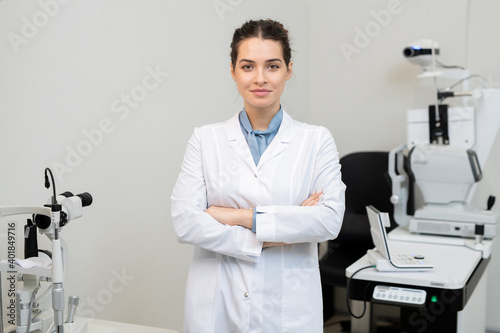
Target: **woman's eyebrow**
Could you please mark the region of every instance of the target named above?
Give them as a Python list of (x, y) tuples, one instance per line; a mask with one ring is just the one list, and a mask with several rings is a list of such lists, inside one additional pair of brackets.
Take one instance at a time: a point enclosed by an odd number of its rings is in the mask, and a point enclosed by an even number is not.
[[(277, 62), (277, 61), (281, 62), (283, 61), (279, 58), (272, 58), (274, 59), (269, 59), (264, 62)], [(238, 62), (244, 62), (255, 63), (255, 61), (247, 59), (242, 59)]]

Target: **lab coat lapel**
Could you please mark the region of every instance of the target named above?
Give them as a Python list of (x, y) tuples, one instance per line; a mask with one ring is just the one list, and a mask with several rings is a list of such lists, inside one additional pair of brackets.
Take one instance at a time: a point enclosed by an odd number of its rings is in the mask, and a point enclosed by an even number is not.
[(262, 155), (258, 164), (257, 168), (259, 169), (267, 162), (271, 159), (285, 150), (289, 143), (292, 137), (292, 132), (293, 128), (292, 123), (292, 118), (283, 110), (283, 117), (282, 122), (278, 131), (275, 137), (266, 149)]
[(230, 142), (231, 146), (238, 154), (249, 166), (256, 174), (257, 168), (254, 161), (248, 145), (242, 131), (239, 120), (239, 113), (238, 113), (230, 119), (228, 123), (228, 139)]

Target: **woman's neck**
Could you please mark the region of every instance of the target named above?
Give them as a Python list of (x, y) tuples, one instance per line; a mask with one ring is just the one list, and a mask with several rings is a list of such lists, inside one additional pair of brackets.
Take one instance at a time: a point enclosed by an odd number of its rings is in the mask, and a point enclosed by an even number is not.
[(276, 106), (271, 106), (267, 108), (257, 108), (250, 106), (245, 105), (245, 110), (253, 130), (266, 130), (274, 116), (279, 112), (280, 108), (280, 103)]

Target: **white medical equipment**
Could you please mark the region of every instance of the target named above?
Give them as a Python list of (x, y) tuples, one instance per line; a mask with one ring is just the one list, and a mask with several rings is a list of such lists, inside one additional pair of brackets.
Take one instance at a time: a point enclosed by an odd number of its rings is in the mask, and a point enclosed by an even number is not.
[(434, 70), (433, 61), (438, 54), (439, 56), (439, 47), (437, 43), (426, 39), (422, 39), (412, 43), (403, 50), (403, 54), (408, 61), (414, 64), (421, 66), (423, 71), (418, 77), (420, 78), (438, 76), (443, 73)]
[(434, 265), (424, 260), (425, 258), (421, 255), (408, 252), (398, 253), (394, 253), (389, 246), (388, 237), (385, 228), (390, 226), (389, 214), (386, 212), (381, 212), (371, 205), (366, 207), (370, 227), (370, 231), (375, 248), (368, 250), (367, 254), (370, 262), (376, 266), (377, 270), (382, 271), (427, 271), (433, 269)]
[[(392, 194), (391, 201), (394, 205), (394, 217), (399, 226), (407, 226), (410, 232), (428, 234), (476, 238), (476, 242), (470, 242), (471, 247), (482, 249), (482, 238), (494, 238), (497, 232), (498, 213), (491, 210), (495, 199), (491, 196), (483, 209), (470, 206), (477, 182), (482, 178), (482, 169), (486, 162), (500, 127), (500, 90), (484, 88), (466, 92), (458, 92), (447, 89), (443, 91), (437, 91), (437, 101), (427, 109), (409, 110), (407, 114), (407, 143), (392, 150), (389, 159), (389, 174), (392, 180)], [(424, 68), (424, 73), (433, 73), (432, 78), (460, 78), (466, 89), (470, 76), (466, 69), (448, 71), (445, 66), (438, 75), (435, 69), (429, 72), (429, 57), (420, 63)], [(407, 202), (409, 194), (410, 181), (414, 181), (421, 193), (424, 205), (416, 210), (413, 216), (407, 215)], [(443, 102), (445, 98), (460, 96), (464, 105), (451, 107)], [(405, 171), (405, 157), (409, 163)], [(429, 52), (421, 54), (428, 56)]]
[[(48, 332), (67, 333), (88, 333), (87, 322), (83, 319), (74, 317), (78, 300), (77, 296), (70, 296), (66, 322), (64, 318), (65, 299), (63, 283), (64, 277), (64, 252), (62, 240), (59, 234), (62, 228), (71, 220), (82, 217), (82, 208), (88, 206), (92, 203), (92, 196), (87, 192), (76, 195), (66, 192), (57, 196), (52, 171), (48, 167), (45, 171), (45, 187), (50, 188), (49, 176), (50, 174), (53, 191), (53, 195), (48, 204), (43, 207), (31, 206), (10, 206), (0, 207), (0, 217), (15, 215), (31, 215), (25, 230), (25, 254), (27, 258), (23, 260), (11, 258), (0, 261), (0, 272), (18, 276), (18, 280), (22, 281), (22, 287), (15, 290), (15, 323), (15, 333), (44, 333)], [(37, 249), (36, 229), (47, 236), (52, 241), (52, 252), (51, 257)], [(42, 291), (44, 282), (48, 283), (46, 289)], [(51, 293), (51, 301), (46, 300)], [(12, 298), (9, 304), (14, 304)], [(2, 332), (6, 332), (2, 326)]]

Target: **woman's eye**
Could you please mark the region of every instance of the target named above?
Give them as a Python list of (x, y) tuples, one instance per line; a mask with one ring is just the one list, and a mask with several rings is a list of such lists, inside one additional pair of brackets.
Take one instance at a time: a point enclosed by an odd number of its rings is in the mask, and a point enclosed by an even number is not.
[(279, 69), (279, 66), (274, 64), (272, 64), (267, 67), (274, 70)]
[(252, 66), (250, 65), (243, 65), (241, 68), (244, 70), (248, 70), (252, 69)]

